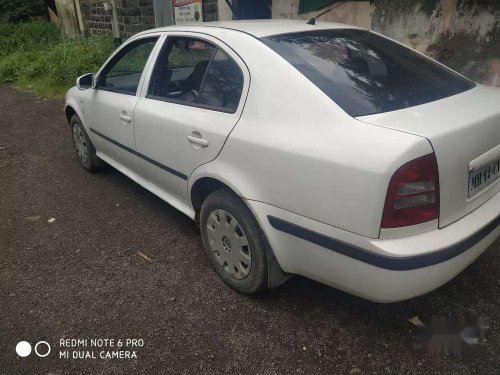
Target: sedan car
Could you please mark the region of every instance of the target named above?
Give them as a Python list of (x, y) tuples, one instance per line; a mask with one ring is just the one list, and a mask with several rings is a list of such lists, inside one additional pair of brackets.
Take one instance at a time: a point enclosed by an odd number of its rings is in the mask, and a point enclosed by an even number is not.
[(498, 238), (500, 231), (500, 89), (477, 84), (433, 60), (377, 33), (357, 27), (333, 23), (296, 21), (231, 21), (189, 26), (174, 26), (140, 32), (119, 47), (97, 73), (81, 76), (67, 94), (65, 112), (72, 131), (74, 145), (81, 164), (89, 171), (96, 171), (104, 161), (199, 223), (204, 246), (217, 274), (229, 286), (241, 292), (252, 293), (277, 286), (295, 273), (373, 301), (393, 302), (421, 295), (447, 282), (464, 269)]

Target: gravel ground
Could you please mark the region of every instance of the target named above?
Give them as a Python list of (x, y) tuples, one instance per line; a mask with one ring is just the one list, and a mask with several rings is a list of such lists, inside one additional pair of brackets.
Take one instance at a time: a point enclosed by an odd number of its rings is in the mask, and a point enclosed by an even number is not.
[[(197, 227), (185, 216), (110, 167), (97, 174), (90, 174), (80, 167), (73, 152), (61, 100), (45, 100), (0, 86), (0, 374), (115, 374), (202, 373), (206, 374), (373, 373), (499, 373), (500, 263), (500, 244), (499, 240), (464, 272), (445, 286), (425, 296), (401, 303), (382, 305), (368, 302), (301, 277), (295, 277), (277, 289), (257, 296), (240, 295), (223, 285), (211, 269), (204, 252)], [(415, 349), (415, 329), (407, 320), (415, 315), (460, 313), (484, 314), (490, 325), (486, 341), (473, 356), (427, 355)], [(71, 351), (93, 351), (97, 359), (59, 359), (60, 339), (144, 339), (143, 347), (117, 347), (98, 348), (89, 346), (67, 349)], [(44, 359), (32, 354), (24, 359), (16, 355), (15, 346), (22, 339), (34, 344), (42, 340), (49, 342), (53, 351)], [(136, 359), (100, 359), (101, 351), (135, 350)], [(42, 344), (40, 354), (46, 350)]]

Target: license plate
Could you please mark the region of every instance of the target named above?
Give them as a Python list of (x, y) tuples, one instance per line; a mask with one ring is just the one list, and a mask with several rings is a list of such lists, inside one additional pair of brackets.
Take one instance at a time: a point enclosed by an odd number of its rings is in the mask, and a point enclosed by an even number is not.
[(474, 171), (470, 172), (469, 177), (469, 197), (474, 195), (478, 193), (494, 182), (500, 175), (500, 159), (488, 164)]

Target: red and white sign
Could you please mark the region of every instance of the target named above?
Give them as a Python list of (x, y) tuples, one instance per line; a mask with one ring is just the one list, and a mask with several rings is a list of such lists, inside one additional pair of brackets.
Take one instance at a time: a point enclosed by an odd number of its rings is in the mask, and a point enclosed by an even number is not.
[(190, 23), (203, 22), (202, 0), (173, 0), (175, 24), (183, 24)]

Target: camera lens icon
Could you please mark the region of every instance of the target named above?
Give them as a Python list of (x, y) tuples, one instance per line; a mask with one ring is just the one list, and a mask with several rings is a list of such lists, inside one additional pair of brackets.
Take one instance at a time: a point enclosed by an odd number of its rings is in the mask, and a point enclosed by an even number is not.
[[(40, 341), (36, 343), (34, 348), (35, 354), (39, 357), (45, 357), (49, 355), (51, 351), (51, 347), (48, 342), (44, 341)], [(26, 341), (20, 341), (16, 346), (16, 353), (21, 357), (26, 357), (30, 355), (32, 350), (32, 347), (30, 343)]]
[(31, 344), (29, 342), (25, 341), (20, 341), (16, 346), (16, 352), (18, 356), (22, 357), (26, 357), (30, 355), (32, 350)]

